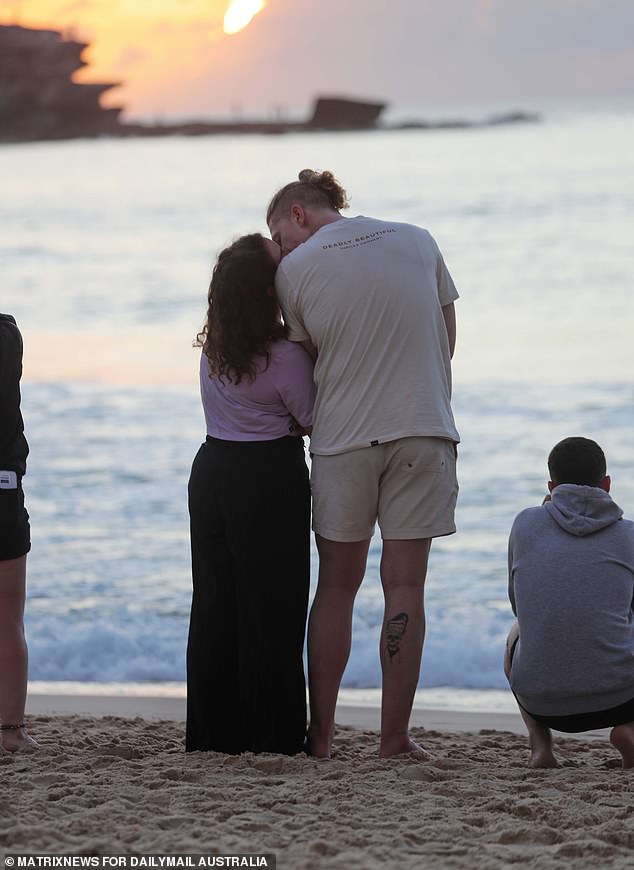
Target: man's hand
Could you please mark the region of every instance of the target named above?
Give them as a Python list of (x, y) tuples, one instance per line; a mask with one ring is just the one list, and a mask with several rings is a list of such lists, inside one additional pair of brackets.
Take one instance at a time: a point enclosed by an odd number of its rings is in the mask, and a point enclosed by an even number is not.
[(312, 433), (312, 427), (302, 427), (297, 421), (293, 420), (289, 427), (289, 435), (296, 437), (310, 436)]
[(314, 362), (317, 357), (317, 350), (311, 340), (307, 338), (307, 340), (300, 342), (301, 345), (306, 351), (310, 356)]

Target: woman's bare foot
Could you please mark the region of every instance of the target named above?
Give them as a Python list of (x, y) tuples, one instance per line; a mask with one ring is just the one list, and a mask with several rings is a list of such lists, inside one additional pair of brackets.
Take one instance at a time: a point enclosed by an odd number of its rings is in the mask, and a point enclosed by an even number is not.
[(4, 750), (11, 753), (22, 752), (29, 752), (34, 751), (39, 748), (39, 744), (28, 734), (25, 727), (13, 730), (0, 731), (0, 744)]
[(610, 742), (621, 753), (624, 770), (634, 768), (634, 722), (632, 722), (614, 727), (610, 734)]
[(316, 730), (309, 726), (306, 739), (306, 751), (309, 756), (316, 758), (329, 759), (332, 753), (332, 744), (334, 733), (331, 731), (326, 738), (316, 732)]
[(390, 739), (381, 739), (379, 751), (379, 757), (384, 758), (388, 758), (400, 755), (413, 755), (422, 760), (430, 758), (429, 753), (413, 740), (408, 734)]

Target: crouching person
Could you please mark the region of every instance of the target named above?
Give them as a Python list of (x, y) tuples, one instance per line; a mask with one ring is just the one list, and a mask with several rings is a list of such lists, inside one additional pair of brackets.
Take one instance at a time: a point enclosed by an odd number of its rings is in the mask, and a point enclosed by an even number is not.
[(571, 733), (611, 727), (610, 741), (621, 754), (624, 768), (634, 768), (634, 523), (622, 518), (622, 511), (609, 495), (610, 477), (606, 475), (606, 459), (599, 445), (584, 437), (565, 438), (552, 449), (548, 461), (550, 494), (542, 506), (527, 508), (515, 518), (509, 541), (509, 598), (517, 620), (507, 639), (504, 668), (529, 733), (531, 767), (557, 767), (552, 745), (551, 729)]

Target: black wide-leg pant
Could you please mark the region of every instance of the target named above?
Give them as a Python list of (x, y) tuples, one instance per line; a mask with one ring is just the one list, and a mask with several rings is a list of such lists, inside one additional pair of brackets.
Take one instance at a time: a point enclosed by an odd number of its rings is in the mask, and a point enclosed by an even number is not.
[(292, 754), (302, 751), (306, 727), (306, 696), (303, 650), (308, 601), (310, 565), (310, 492), (302, 438), (287, 437), (271, 441), (249, 442), (224, 441), (208, 437), (194, 459), (189, 485), (189, 504), (192, 560), (193, 594), (187, 652), (187, 706), (186, 751), (211, 750), (235, 754), (247, 751)]

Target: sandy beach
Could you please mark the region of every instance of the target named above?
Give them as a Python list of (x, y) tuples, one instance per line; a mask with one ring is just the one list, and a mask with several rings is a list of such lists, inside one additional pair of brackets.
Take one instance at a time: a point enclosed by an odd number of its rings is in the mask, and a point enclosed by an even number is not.
[(251, 754), (235, 757), (214, 753), (185, 753), (183, 746), (184, 699), (31, 695), (29, 702), (29, 728), (42, 747), (32, 755), (0, 754), (0, 854), (25, 852), (81, 855), (275, 852), (279, 868), (500, 868), (518, 864), (535, 868), (634, 867), (634, 772), (620, 770), (620, 759), (601, 731), (555, 740), (561, 768), (552, 772), (527, 769), (526, 735), (518, 715), (415, 710), (413, 734), (433, 756), (427, 762), (405, 757), (388, 761), (376, 757), (378, 709), (340, 706), (337, 716), (336, 757), (329, 761)]

